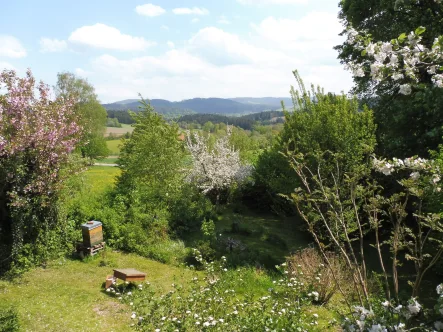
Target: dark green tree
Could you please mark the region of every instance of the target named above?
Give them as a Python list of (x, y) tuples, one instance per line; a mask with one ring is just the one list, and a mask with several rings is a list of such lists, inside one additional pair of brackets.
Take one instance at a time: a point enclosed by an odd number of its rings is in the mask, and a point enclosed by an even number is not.
[[(375, 87), (368, 76), (354, 78), (355, 84), (353, 91), (361, 99), (362, 103), (368, 104), (374, 112), (375, 121), (378, 127), (377, 134), (378, 143), (377, 153), (389, 157), (405, 157), (413, 155), (427, 156), (430, 149), (435, 150), (440, 143), (443, 135), (443, 89), (437, 88), (431, 83), (430, 76), (424, 71), (419, 74), (421, 84), (414, 89), (412, 95), (404, 96), (396, 93), (392, 80), (386, 80)], [(359, 31), (367, 31), (375, 41), (389, 41), (403, 33), (408, 33), (423, 25), (427, 29), (423, 36), (422, 44), (427, 47), (431, 46), (436, 36), (443, 34), (443, 4), (433, 0), (341, 0), (340, 5), (341, 10), (339, 15), (343, 22), (345, 28), (353, 28)], [(339, 52), (339, 59), (345, 64), (362, 58), (361, 50), (357, 50), (351, 45), (344, 43), (336, 47)]]
[[(350, 172), (359, 167), (363, 163), (367, 163), (369, 155), (374, 152), (375, 144), (375, 126), (372, 112), (366, 107), (360, 109), (357, 99), (351, 99), (344, 95), (325, 94), (321, 89), (307, 91), (296, 70), (294, 74), (299, 86), (299, 92), (291, 87), (291, 94), (294, 105), (291, 113), (285, 107), (286, 120), (277, 141), (273, 147), (262, 154), (258, 161), (255, 174), (257, 186), (266, 193), (265, 197), (272, 198), (274, 205), (281, 206), (287, 209), (292, 206), (280, 198), (278, 194), (288, 194), (300, 185), (298, 177), (291, 167), (287, 157), (282, 154), (301, 155), (309, 161), (309, 166), (315, 169), (318, 157), (328, 151), (336, 155), (343, 171)], [(322, 167), (329, 170), (335, 168), (336, 164), (325, 159)]]

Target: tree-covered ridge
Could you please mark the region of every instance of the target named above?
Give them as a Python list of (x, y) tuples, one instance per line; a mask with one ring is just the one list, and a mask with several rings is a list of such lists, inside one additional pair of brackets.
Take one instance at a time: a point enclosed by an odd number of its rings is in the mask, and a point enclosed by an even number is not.
[[(279, 98), (271, 99), (272, 105), (248, 102), (244, 99), (240, 99), (245, 102), (239, 102), (235, 100), (220, 98), (195, 98), (176, 102), (171, 102), (167, 100), (159, 99), (151, 99), (150, 102), (151, 106), (159, 113), (168, 114), (188, 114), (193, 112), (198, 113), (233, 114), (238, 114), (262, 112), (263, 111), (281, 108), (280, 104), (275, 102)], [(125, 101), (102, 105), (108, 110), (119, 111), (128, 110), (137, 111), (140, 107), (140, 102), (138, 101), (127, 100)]]

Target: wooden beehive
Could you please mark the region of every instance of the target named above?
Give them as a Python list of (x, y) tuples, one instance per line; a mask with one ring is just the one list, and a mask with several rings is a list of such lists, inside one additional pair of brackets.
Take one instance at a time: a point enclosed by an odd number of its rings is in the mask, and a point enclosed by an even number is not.
[(103, 242), (103, 238), (102, 223), (98, 221), (90, 221), (86, 223), (81, 225), (83, 238), (83, 243), (84, 247), (92, 247), (99, 244)]

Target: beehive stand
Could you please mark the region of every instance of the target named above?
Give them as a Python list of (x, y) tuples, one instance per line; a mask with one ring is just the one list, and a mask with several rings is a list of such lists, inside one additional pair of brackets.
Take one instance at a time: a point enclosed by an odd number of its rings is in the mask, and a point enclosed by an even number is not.
[(81, 225), (82, 230), (83, 242), (77, 244), (77, 251), (82, 257), (86, 255), (94, 256), (96, 253), (105, 248), (105, 243), (103, 239), (102, 223), (98, 221), (90, 221)]

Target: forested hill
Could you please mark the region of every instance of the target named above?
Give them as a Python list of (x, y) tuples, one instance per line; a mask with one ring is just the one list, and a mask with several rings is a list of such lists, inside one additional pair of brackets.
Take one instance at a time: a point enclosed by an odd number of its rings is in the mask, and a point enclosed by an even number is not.
[(267, 111), (263, 112), (245, 115), (240, 117), (232, 117), (215, 114), (195, 114), (187, 115), (183, 116), (176, 121), (180, 124), (183, 123), (191, 124), (189, 123), (195, 123), (199, 124), (203, 126), (206, 123), (210, 122), (213, 124), (224, 123), (229, 125), (233, 125), (247, 130), (251, 130), (254, 124), (258, 123), (263, 125), (273, 123), (283, 122), (284, 117), (284, 113), (281, 111)]
[[(176, 102), (172, 102), (162, 99), (154, 99), (150, 100), (151, 104), (158, 113), (167, 114), (180, 114), (180, 115), (196, 113), (205, 114), (226, 114), (235, 115), (260, 112), (280, 109), (280, 100), (284, 99), (286, 104), (288, 98), (233, 98), (235, 99), (212, 98), (195, 98)], [(109, 104), (103, 104), (106, 110), (119, 111), (131, 110), (135, 111), (139, 110), (140, 102), (135, 99), (130, 99)]]

